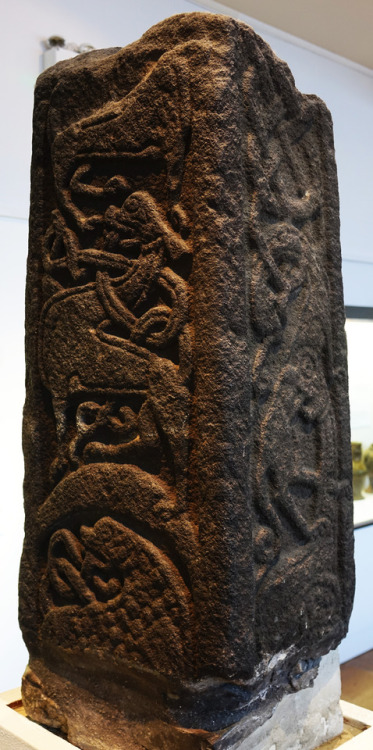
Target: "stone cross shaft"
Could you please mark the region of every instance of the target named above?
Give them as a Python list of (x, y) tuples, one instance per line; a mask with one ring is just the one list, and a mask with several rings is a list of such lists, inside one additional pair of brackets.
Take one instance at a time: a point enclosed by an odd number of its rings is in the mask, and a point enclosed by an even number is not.
[(322, 655), (335, 648), (346, 633), (353, 595), (351, 461), (339, 237), (339, 213), (331, 118), (323, 102), (296, 89), (290, 70), (249, 26), (227, 17), (193, 12), (167, 19), (126, 48), (90, 52), (56, 65), (41, 75), (36, 86), (26, 324), (27, 392), (24, 421), (26, 523), (20, 582), (20, 621), (31, 659), (23, 680), (23, 700), (29, 716), (56, 729), (84, 750), (192, 750), (233, 748), (269, 715), (283, 694), (310, 685)]

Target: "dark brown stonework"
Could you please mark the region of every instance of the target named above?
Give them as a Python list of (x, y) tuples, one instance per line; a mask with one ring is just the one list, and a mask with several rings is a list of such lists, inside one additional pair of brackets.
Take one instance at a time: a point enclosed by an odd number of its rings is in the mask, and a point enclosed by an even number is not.
[(321, 656), (336, 646), (346, 632), (353, 594), (351, 465), (339, 241), (338, 197), (330, 115), (321, 100), (298, 93), (289, 69), (249, 27), (224, 16), (193, 13), (167, 19), (127, 48), (88, 53), (55, 66), (40, 77), (36, 88), (27, 297), (27, 395), (24, 424), (26, 530), (20, 582), (20, 620), (31, 658), (22, 693), (29, 716), (60, 729), (83, 748), (166, 749), (228, 748), (262, 721), (283, 693), (309, 684)]

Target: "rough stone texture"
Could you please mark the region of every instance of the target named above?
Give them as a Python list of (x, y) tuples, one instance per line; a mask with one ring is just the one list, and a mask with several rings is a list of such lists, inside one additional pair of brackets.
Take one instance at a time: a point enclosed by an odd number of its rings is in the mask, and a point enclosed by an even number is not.
[[(246, 717), (245, 734), (254, 731), (285, 692), (309, 685), (322, 655), (335, 647), (346, 632), (353, 594), (351, 463), (340, 264), (338, 202), (331, 119), (321, 100), (298, 93), (289, 69), (249, 27), (224, 16), (190, 13), (164, 21), (126, 49), (92, 52), (59, 64), (41, 76), (36, 87), (27, 296), (27, 392), (24, 425), (26, 528), (20, 580), (20, 622), (31, 657), (22, 692), (29, 716), (60, 728), (85, 749), (229, 748), (226, 728)], [(78, 740), (89, 725), (92, 739)]]

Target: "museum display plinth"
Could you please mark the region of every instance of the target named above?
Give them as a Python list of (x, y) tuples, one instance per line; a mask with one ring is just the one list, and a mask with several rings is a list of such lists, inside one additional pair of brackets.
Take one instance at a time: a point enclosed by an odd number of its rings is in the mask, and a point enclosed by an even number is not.
[(20, 622), (31, 659), (23, 680), (23, 702), (29, 717), (58, 729), (83, 749), (188, 750), (236, 748), (269, 719), (284, 695), (307, 688), (316, 677), (321, 657), (336, 647), (347, 630), (354, 589), (351, 466), (337, 188), (331, 119), (322, 101), (298, 92), (289, 69), (249, 27), (224, 16), (193, 13), (167, 19), (124, 50), (95, 51), (57, 65), (38, 78), (35, 102), (26, 320), (27, 393), (24, 416), (25, 490), (25, 538), (20, 577)]

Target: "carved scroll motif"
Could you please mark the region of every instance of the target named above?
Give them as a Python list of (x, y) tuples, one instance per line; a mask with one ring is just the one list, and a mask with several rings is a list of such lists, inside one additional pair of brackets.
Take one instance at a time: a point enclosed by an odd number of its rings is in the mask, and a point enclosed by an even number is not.
[[(102, 517), (92, 526), (81, 526), (76, 533), (66, 529), (60, 529), (52, 534), (49, 543), (47, 568), (42, 583), (42, 604), (45, 615), (43, 631), (48, 639), (55, 637), (61, 645), (70, 648), (107, 649), (116, 659), (132, 659), (139, 665), (143, 664), (165, 671), (172, 671), (176, 663), (182, 672), (192, 657), (190, 637), (191, 629), (190, 594), (175, 566), (153, 544), (110, 517)], [(64, 609), (64, 627), (60, 633), (60, 614)], [(162, 653), (165, 637), (168, 643), (167, 655)], [(91, 622), (95, 622), (95, 631), (92, 637)]]
[[(116, 129), (121, 135), (131, 102), (107, 106), (59, 135), (55, 152), (57, 204), (46, 232), (42, 249), (44, 305), (41, 314), (38, 358), (41, 380), (51, 398), (56, 428), (56, 454), (50, 469), (51, 489), (90, 465), (109, 465), (117, 475), (120, 466), (137, 467), (157, 480), (169, 496), (159, 517), (181, 517), (185, 526), (191, 364), (191, 333), (188, 277), (190, 268), (189, 219), (178, 198), (182, 184), (174, 166), (169, 164), (171, 145), (165, 158), (158, 145), (145, 145), (157, 136), (157, 127), (148, 135), (144, 126), (143, 145), (127, 135), (128, 143), (118, 143)], [(71, 506), (69, 518), (50, 536), (42, 588), (45, 638), (59, 639), (58, 628), (69, 634), (65, 647), (83, 647), (91, 618), (100, 623), (91, 647), (99, 646), (162, 671), (191, 664), (190, 641), (192, 626), (189, 592), (174, 565), (155, 546), (109, 516), (79, 528)], [(94, 556), (95, 541), (111, 536), (107, 558)], [(66, 166), (62, 157), (64, 147), (76, 139), (79, 151)], [(157, 638), (170, 643), (169, 664), (156, 644)], [(176, 106), (165, 90), (165, 106), (171, 111)], [(132, 509), (131, 517), (142, 521), (141, 496), (137, 513)], [(155, 532), (160, 522), (153, 518), (150, 524)], [(150, 596), (158, 586), (160, 596)], [(125, 519), (126, 502), (120, 514)]]
[[(170, 431), (166, 440), (173, 456), (181, 442), (181, 423), (185, 422), (188, 397), (187, 381), (190, 373), (190, 335), (187, 320), (188, 291), (186, 281), (165, 264), (176, 255), (190, 252), (188, 246), (163, 220), (154, 200), (147, 193), (135, 192), (128, 197), (120, 210), (109, 209), (110, 220), (103, 221), (103, 234), (117, 250), (112, 272), (98, 270), (105, 256), (106, 267), (111, 267), (111, 253), (104, 251), (98, 254), (96, 266), (95, 250), (89, 248), (87, 264), (91, 273), (95, 270), (95, 280), (56, 292), (45, 304), (42, 315), (42, 338), (40, 344), (40, 364), (44, 384), (52, 391), (59, 441), (59, 453), (53, 468), (58, 477), (68, 467), (77, 468), (80, 462), (101, 460), (138, 462), (148, 448), (160, 447), (160, 431)], [(67, 248), (65, 257), (59, 258), (56, 269), (48, 256), (44, 266), (56, 275), (70, 267), (69, 248), (65, 232), (53, 241)], [(69, 330), (69, 368), (64, 365), (65, 351), (58, 345)], [(162, 403), (173, 398), (179, 402), (177, 409), (166, 413)], [(75, 255), (83, 265), (85, 252), (77, 249)], [(121, 233), (132, 235), (132, 239), (121, 240)], [(177, 457), (169, 469), (177, 472)], [(180, 421), (180, 425), (171, 425), (175, 419)], [(82, 265), (81, 275), (88, 269)]]
[[(249, 293), (253, 326), (257, 341), (252, 370), (254, 430), (253, 451), (254, 546), (257, 588), (257, 637), (259, 653), (274, 647), (262, 625), (271, 611), (276, 611), (276, 642), (290, 645), (301, 631), (320, 629), (320, 638), (327, 633), (326, 620), (332, 624), (341, 607), (341, 596), (337, 577), (325, 566), (325, 544), (332, 551), (338, 496), (342, 488), (335, 480), (338, 469), (336, 452), (337, 438), (331, 391), (333, 380), (333, 360), (330, 321), (326, 307), (329, 293), (327, 277), (318, 257), (318, 238), (323, 220), (323, 208), (314, 189), (306, 186), (313, 183), (311, 146), (308, 137), (314, 125), (314, 115), (305, 102), (299, 116), (283, 121), (279, 104), (277, 122), (268, 122), (269, 112), (263, 107), (261, 124), (256, 135), (251, 134), (249, 145), (249, 167), (255, 161), (256, 179), (250, 206), (249, 243), (251, 248)], [(291, 612), (282, 600), (281, 582), (285, 577), (294, 591)], [(315, 555), (314, 576), (308, 589), (307, 573), (310, 557)], [(319, 537), (326, 540), (319, 545), (324, 551), (320, 559), (315, 554)], [(321, 296), (315, 300), (314, 288)]]

